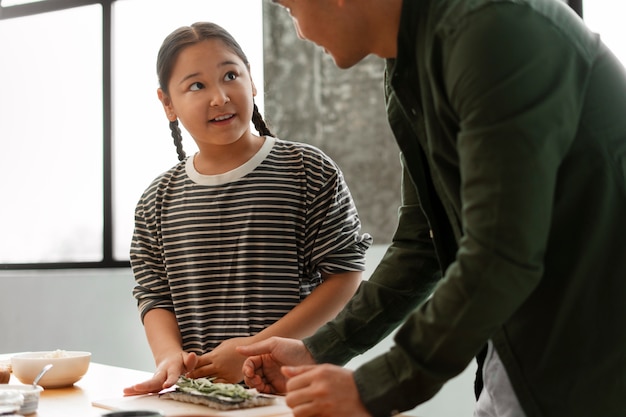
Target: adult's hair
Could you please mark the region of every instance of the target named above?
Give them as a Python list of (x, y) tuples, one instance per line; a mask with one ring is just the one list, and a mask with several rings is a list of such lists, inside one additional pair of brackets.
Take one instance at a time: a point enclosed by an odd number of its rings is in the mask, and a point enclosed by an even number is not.
[[(197, 22), (189, 26), (184, 26), (177, 29), (165, 38), (157, 56), (157, 72), (160, 89), (169, 96), (169, 84), (174, 65), (181, 51), (187, 47), (203, 41), (216, 39), (220, 41), (243, 61), (249, 71), (250, 65), (248, 59), (240, 46), (230, 33), (217, 24), (209, 22)], [(182, 136), (177, 120), (170, 122), (170, 129), (178, 155), (178, 159), (182, 161), (186, 156), (182, 146)], [(274, 136), (268, 128), (259, 111), (257, 105), (253, 104), (252, 122), (261, 136)]]

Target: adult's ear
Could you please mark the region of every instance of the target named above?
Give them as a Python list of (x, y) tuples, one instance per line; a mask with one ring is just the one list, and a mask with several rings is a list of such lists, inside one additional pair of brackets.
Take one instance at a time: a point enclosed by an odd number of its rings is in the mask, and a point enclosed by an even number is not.
[(252, 93), (253, 97), (256, 97), (257, 95), (257, 90), (255, 85), (253, 81), (251, 79), (252, 87)]
[(157, 95), (162, 104), (167, 117), (170, 122), (176, 121), (177, 116), (170, 98), (161, 88), (157, 88)]
[(254, 82), (252, 78), (251, 69), (250, 64), (247, 64), (247, 68), (250, 79), (251, 80), (252, 92), (253, 97), (256, 97), (257, 95), (257, 90)]

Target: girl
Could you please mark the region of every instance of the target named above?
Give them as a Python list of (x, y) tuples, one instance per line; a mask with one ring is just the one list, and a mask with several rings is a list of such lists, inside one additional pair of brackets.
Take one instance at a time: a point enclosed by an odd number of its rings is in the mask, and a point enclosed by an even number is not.
[[(173, 385), (181, 374), (216, 377), (217, 381), (236, 383), (242, 381), (242, 366), (245, 358), (235, 351), (236, 346), (245, 345), (274, 336), (301, 338), (310, 334), (337, 314), (355, 291), (361, 279), (365, 252), (371, 243), (371, 236), (360, 233), (360, 222), (348, 188), (337, 165), (321, 151), (309, 145), (284, 141), (272, 136), (253, 101), (256, 91), (245, 54), (227, 31), (213, 23), (196, 23), (191, 26), (179, 28), (166, 38), (158, 54), (157, 69), (160, 87), (158, 93), (170, 125), (180, 162), (155, 180), (144, 193), (136, 208), (135, 227), (131, 250), (131, 263), (136, 282), (134, 293), (156, 365), (156, 372), (152, 379), (125, 389), (127, 395), (155, 392)], [(179, 120), (197, 144), (199, 151), (188, 159), (183, 152)], [(260, 135), (252, 134), (250, 127), (251, 119)]]

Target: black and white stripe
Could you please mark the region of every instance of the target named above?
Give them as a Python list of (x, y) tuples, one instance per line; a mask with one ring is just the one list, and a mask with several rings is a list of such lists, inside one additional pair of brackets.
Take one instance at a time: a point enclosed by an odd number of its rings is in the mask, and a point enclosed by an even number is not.
[(131, 262), (137, 284), (134, 291), (142, 316), (151, 308), (167, 308), (175, 312), (183, 337), (183, 349), (200, 353), (209, 351), (224, 339), (255, 334), (285, 315), (321, 282), (321, 272), (331, 274), (364, 269), (364, 253), (371, 243), (371, 236), (360, 233), (360, 222), (348, 188), (338, 167), (321, 151), (309, 145), (269, 138), (255, 158), (236, 170), (220, 176), (203, 176), (194, 171), (192, 158), (180, 163), (156, 179), (146, 191), (137, 205), (135, 230), (131, 250)]

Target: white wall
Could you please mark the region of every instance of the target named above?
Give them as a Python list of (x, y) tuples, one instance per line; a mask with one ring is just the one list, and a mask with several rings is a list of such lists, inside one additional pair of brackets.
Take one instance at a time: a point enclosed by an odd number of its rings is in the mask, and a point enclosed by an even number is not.
[[(127, 269), (108, 270), (0, 271), (0, 354), (13, 352), (64, 349), (69, 350), (84, 350), (92, 352), (92, 361), (101, 363), (149, 371), (154, 369), (151, 355), (131, 292), (134, 283), (131, 271)], [(430, 401), (407, 413), (412, 416), (429, 417), (458, 417), (471, 416), (473, 407), (473, 378), (476, 367), (473, 363), (466, 371), (451, 381)], [(353, 368), (384, 351), (392, 344), (391, 336), (369, 352), (352, 360), (347, 366)], [(369, 250), (365, 278), (369, 276), (384, 252), (386, 246), (374, 246)]]
[(131, 292), (134, 283), (130, 269), (112, 269), (108, 270), (58, 270), (36, 271), (0, 271), (0, 353), (23, 351), (51, 350), (58, 349), (92, 351), (92, 361), (144, 370), (153, 370), (151, 355)]

